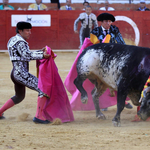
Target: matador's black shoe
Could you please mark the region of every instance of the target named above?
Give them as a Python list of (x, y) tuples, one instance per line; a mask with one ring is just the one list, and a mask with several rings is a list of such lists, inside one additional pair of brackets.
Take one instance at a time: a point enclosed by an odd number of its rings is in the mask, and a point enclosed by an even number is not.
[(34, 116), (33, 121), (34, 123), (47, 124), (52, 123), (50, 121), (46, 120), (41, 120), (35, 117)]
[(5, 116), (4, 118), (3, 113), (0, 117), (0, 121), (1, 119), (5, 119)]
[(125, 104), (125, 107), (128, 109), (132, 109), (133, 107), (130, 103), (126, 103), (128, 104)]

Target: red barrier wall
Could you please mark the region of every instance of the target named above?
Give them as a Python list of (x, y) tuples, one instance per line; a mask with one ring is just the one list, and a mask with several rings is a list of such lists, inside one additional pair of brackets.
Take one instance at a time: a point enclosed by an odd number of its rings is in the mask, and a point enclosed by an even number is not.
[[(30, 48), (31, 49), (39, 49), (45, 46), (46, 45), (50, 46), (53, 49), (77, 49), (79, 45), (79, 36), (73, 32), (73, 25), (75, 20), (79, 15), (82, 11), (77, 10), (73, 11), (62, 11), (58, 10), (48, 11), (17, 11), (13, 10), (15, 11), (0, 11), (0, 36), (1, 34), (0, 43), (0, 50), (8, 49), (7, 48), (7, 43), (10, 37), (14, 36), (16, 34), (15, 31), (15, 27), (11, 27), (11, 15), (14, 14), (50, 14), (51, 16), (51, 26), (49, 27), (33, 27), (32, 29), (32, 33), (30, 39), (28, 40)], [(150, 47), (150, 41), (149, 43), (150, 35), (150, 30), (149, 26), (150, 22), (150, 12), (146, 11), (147, 12), (129, 11), (112, 11), (114, 12), (110, 12), (115, 16), (122, 16), (127, 17), (133, 21), (137, 26), (140, 32), (139, 46)], [(135, 26), (133, 24), (133, 28), (128, 22), (126, 22), (124, 18), (121, 19), (125, 21), (117, 21), (113, 23), (115, 25), (119, 27), (121, 33), (127, 44), (130, 44), (135, 45), (135, 36), (139, 33), (135, 33), (134, 30)], [(103, 12), (101, 11), (93, 11), (97, 16), (101, 13)]]

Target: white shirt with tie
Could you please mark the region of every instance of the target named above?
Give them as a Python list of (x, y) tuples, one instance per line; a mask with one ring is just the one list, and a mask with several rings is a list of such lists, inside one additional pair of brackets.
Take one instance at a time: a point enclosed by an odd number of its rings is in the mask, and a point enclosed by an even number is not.
[[(108, 30), (106, 29), (102, 26), (101, 25), (104, 35), (110, 34), (109, 33), (109, 28)], [(106, 31), (105, 30), (107, 30), (107, 34)]]

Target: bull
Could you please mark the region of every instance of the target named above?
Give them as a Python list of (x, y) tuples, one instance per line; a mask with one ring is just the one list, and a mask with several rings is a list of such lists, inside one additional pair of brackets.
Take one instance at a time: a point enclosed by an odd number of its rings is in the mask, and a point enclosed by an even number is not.
[[(107, 88), (117, 91), (117, 111), (112, 121), (114, 126), (121, 126), (120, 119), (120, 115), (125, 106), (125, 101), (128, 96), (134, 105), (138, 106), (140, 105), (139, 101), (144, 85), (148, 78), (150, 74), (150, 49), (148, 48), (129, 45), (125, 45), (112, 43), (99, 43), (86, 48), (83, 51), (79, 57), (77, 63), (77, 77), (74, 81), (75, 85), (81, 94), (81, 99), (82, 103), (87, 103), (88, 99), (87, 93), (82, 85), (85, 80), (88, 79), (95, 85), (94, 89), (91, 92), (96, 112), (96, 117), (100, 119), (106, 119), (105, 115), (100, 111), (99, 102), (99, 97), (104, 93)], [(146, 107), (150, 107), (150, 101), (149, 101)]]

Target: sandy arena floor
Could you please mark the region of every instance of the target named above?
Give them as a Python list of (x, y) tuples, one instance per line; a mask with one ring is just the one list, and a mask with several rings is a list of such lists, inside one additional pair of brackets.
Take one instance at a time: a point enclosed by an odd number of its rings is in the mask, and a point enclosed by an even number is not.
[[(20, 150), (85, 150), (126, 150), (150, 150), (150, 122), (130, 122), (134, 117), (136, 113), (136, 106), (131, 110), (124, 109), (121, 115), (121, 127), (114, 127), (111, 121), (114, 116), (116, 112), (116, 106), (110, 107), (107, 112), (104, 113), (107, 119), (105, 120), (100, 120), (96, 119), (95, 115), (95, 111), (78, 112), (74, 112), (75, 121), (70, 123), (64, 123), (60, 125), (46, 125), (34, 124), (32, 121), (36, 111), (37, 94), (34, 90), (27, 89), (26, 93), (26, 97), (23, 102), (6, 111), (4, 115), (5, 115), (6, 119), (0, 121), (0, 149), (5, 150), (9, 149)], [(12, 68), (11, 61), (10, 63), (8, 53), (0, 53), (0, 108), (14, 93), (13, 84), (10, 78), (10, 72)], [(57, 57), (55, 61), (59, 70), (60, 75), (63, 81), (64, 81), (72, 65), (77, 53), (57, 53)], [(30, 61), (30, 73), (36, 75), (35, 61)], [(71, 99), (71, 96), (68, 92), (69, 99)]]

